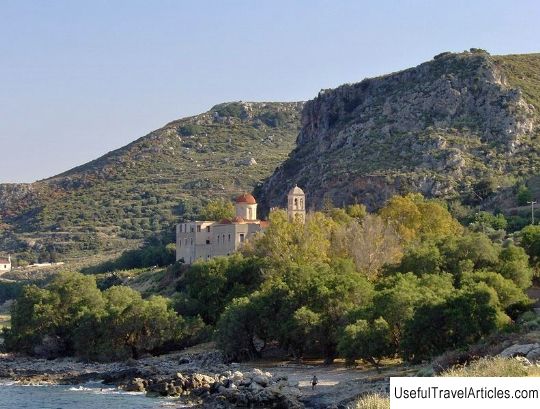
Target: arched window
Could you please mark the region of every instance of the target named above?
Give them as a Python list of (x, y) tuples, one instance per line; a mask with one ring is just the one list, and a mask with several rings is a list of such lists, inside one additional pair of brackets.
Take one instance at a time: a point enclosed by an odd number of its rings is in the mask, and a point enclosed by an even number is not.
[(300, 201), (300, 208), (303, 209), (304, 207), (304, 199), (301, 198)]
[(294, 200), (294, 209), (297, 209), (298, 207), (298, 200), (296, 197)]
[(250, 207), (248, 210), (248, 219), (251, 220), (253, 219), (252, 213), (252, 209)]

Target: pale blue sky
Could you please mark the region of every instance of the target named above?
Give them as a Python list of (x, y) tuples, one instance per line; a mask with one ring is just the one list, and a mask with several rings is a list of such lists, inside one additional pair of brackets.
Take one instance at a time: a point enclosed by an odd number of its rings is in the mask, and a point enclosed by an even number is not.
[(172, 120), (205, 111), (217, 103), (228, 101), (291, 101), (312, 99), (320, 90), (417, 65), (444, 51), (461, 51), (472, 47), (485, 48), (493, 54), (540, 52), (540, 2), (536, 0), (504, 1), (495, 0), (323, 1), (319, 0), (259, 1), (77, 0), (0, 0), (0, 182), (28, 182), (54, 175), (122, 146)]

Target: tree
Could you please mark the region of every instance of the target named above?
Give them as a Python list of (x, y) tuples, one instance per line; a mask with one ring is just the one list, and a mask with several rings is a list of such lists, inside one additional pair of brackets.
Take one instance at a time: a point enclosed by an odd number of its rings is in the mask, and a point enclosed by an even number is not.
[(442, 270), (456, 275), (456, 283), (458, 286), (462, 273), (465, 271), (486, 268), (495, 268), (499, 262), (500, 246), (495, 245), (484, 233), (472, 233), (459, 237), (451, 237), (444, 240), (440, 246), (440, 250), (443, 260)]
[(489, 212), (482, 211), (475, 214), (473, 219), (473, 223), (474, 223), (482, 228), (490, 228), (496, 230), (502, 230), (506, 229), (507, 225), (507, 221), (503, 214), (499, 213), (500, 214), (495, 215)]
[(184, 315), (189, 315), (189, 311), (201, 316), (206, 324), (215, 324), (227, 304), (235, 298), (246, 296), (258, 288), (263, 281), (263, 271), (264, 261), (256, 257), (243, 257), (240, 253), (225, 257), (216, 257), (210, 260), (193, 264), (186, 272), (178, 283), (177, 288), (182, 292), (183, 296), (177, 296), (175, 309)]
[(357, 269), (366, 275), (371, 280), (375, 279), (384, 265), (397, 262), (401, 259), (402, 253), (402, 248), (399, 237), (393, 227), (389, 226), (381, 217), (374, 215), (368, 215), (360, 222), (354, 221), (347, 225), (338, 227), (332, 239), (333, 251), (334, 255), (341, 257), (351, 257), (354, 261)]
[(449, 349), (455, 349), (476, 342), (497, 328), (499, 321), (499, 312), (496, 307), (496, 296), (493, 290), (483, 284), (477, 284), (476, 286), (467, 288), (443, 301), (425, 304), (416, 310), (413, 317), (407, 321), (401, 345), (404, 359), (414, 362), (418, 362), (428, 359)]
[(200, 213), (200, 217), (204, 220), (214, 220), (218, 221), (224, 219), (232, 219), (235, 215), (235, 209), (233, 204), (229, 201), (220, 198), (218, 199), (210, 200), (203, 208)]
[(309, 343), (309, 340), (313, 340), (316, 336), (317, 331), (320, 330), (321, 320), (321, 316), (306, 306), (302, 306), (295, 311), (292, 317), (289, 321), (290, 325), (288, 329), (288, 344), (291, 348), (293, 353), (296, 358), (301, 359), (303, 356), (305, 346)]
[(6, 332), (5, 341), (6, 350), (12, 350), (31, 353), (34, 346), (40, 343), (44, 336), (54, 332), (59, 322), (58, 312), (60, 301), (57, 295), (45, 289), (41, 289), (34, 285), (24, 286), (21, 294), (13, 305), (11, 312), (11, 329)]
[(373, 364), (380, 373), (380, 362), (383, 358), (395, 354), (396, 350), (392, 342), (390, 328), (387, 322), (381, 316), (372, 322), (364, 320), (359, 320), (352, 324), (346, 326), (340, 339), (338, 348), (341, 355), (344, 356), (349, 364), (353, 363), (357, 359), (362, 359)]
[(524, 289), (530, 287), (533, 275), (533, 271), (529, 266), (529, 258), (524, 249), (513, 244), (510, 244), (503, 248), (500, 254), (500, 261), (497, 270), (502, 276), (513, 281), (519, 288)]
[(304, 225), (299, 220), (289, 221), (285, 210), (275, 210), (270, 213), (269, 217), (270, 225), (265, 232), (254, 239), (246, 248), (247, 254), (254, 254), (259, 257), (265, 258), (272, 264), (289, 263), (308, 264), (310, 263), (325, 262), (329, 261), (330, 239), (336, 223), (330, 218), (319, 212), (309, 214)]
[(280, 346), (291, 351), (298, 360), (307, 348), (316, 345), (324, 354), (326, 362), (332, 362), (337, 353), (337, 345), (341, 328), (346, 323), (349, 312), (360, 305), (370, 305), (372, 296), (372, 286), (367, 280), (356, 272), (353, 263), (349, 260), (333, 260), (331, 264), (322, 263), (314, 264), (302, 264), (292, 263), (273, 266), (260, 290), (241, 301), (237, 299), (228, 306), (218, 322), (218, 342), (230, 356), (248, 358), (257, 354), (253, 339), (261, 340), (266, 343), (271, 342), (278, 342)]
[(399, 265), (395, 266), (392, 270), (403, 272), (412, 272), (417, 275), (431, 274), (440, 272), (443, 261), (439, 248), (432, 241), (425, 241), (417, 245), (409, 247), (405, 253)]
[(373, 316), (382, 316), (390, 326), (393, 342), (397, 349), (401, 340), (404, 323), (408, 320), (412, 318), (417, 308), (427, 303), (434, 303), (439, 302), (447, 298), (454, 290), (452, 283), (452, 277), (448, 274), (442, 274), (438, 275), (432, 274), (418, 277), (411, 273), (403, 274), (399, 273), (381, 280), (377, 285), (376, 290), (373, 300)]
[(151, 352), (168, 346), (181, 345), (189, 339), (201, 329), (201, 322), (195, 319), (187, 321), (175, 313), (167, 299), (156, 295), (144, 301), (137, 291), (122, 286), (112, 287), (103, 293), (97, 289), (94, 277), (75, 273), (62, 273), (57, 277), (44, 289), (40, 289), (35, 286), (24, 287), (22, 295), (16, 300), (12, 310), (12, 327), (6, 335), (6, 347), (10, 350), (32, 353), (36, 347), (40, 347), (46, 336), (55, 338), (64, 349), (55, 352), (61, 355), (75, 355), (91, 359), (106, 360), (123, 359), (131, 357), (137, 358), (142, 352)]
[(254, 342), (256, 334), (256, 323), (259, 317), (249, 298), (243, 297), (233, 300), (226, 308), (219, 320), (216, 331), (216, 342), (218, 346), (224, 353), (227, 358), (233, 360), (252, 359), (260, 354)]
[(362, 204), (353, 204), (355, 205), (350, 205), (346, 207), (346, 213), (351, 217), (360, 220), (364, 218), (367, 214), (366, 206)]
[(525, 206), (529, 203), (528, 202), (532, 201), (532, 195), (529, 188), (525, 185), (521, 183), (518, 187), (517, 192), (517, 197), (518, 205), (521, 206)]
[(467, 273), (464, 275), (462, 284), (464, 288), (474, 286), (474, 284), (483, 282), (493, 289), (494, 289), (497, 295), (497, 305), (501, 307), (501, 309), (506, 310), (511, 306), (528, 302), (528, 298), (522, 290), (511, 280), (504, 277), (499, 273), (487, 271), (477, 271), (475, 272)]
[(386, 221), (395, 227), (401, 238), (406, 242), (410, 242), (416, 239), (433, 239), (453, 236), (462, 232), (462, 227), (440, 203), (434, 200), (425, 200), (421, 194), (409, 194), (405, 196), (394, 196), (388, 202), (379, 212), (380, 216)]
[(529, 256), (533, 265), (534, 265), (537, 272), (540, 260), (540, 225), (528, 225), (521, 230), (519, 234), (520, 243), (523, 247)]

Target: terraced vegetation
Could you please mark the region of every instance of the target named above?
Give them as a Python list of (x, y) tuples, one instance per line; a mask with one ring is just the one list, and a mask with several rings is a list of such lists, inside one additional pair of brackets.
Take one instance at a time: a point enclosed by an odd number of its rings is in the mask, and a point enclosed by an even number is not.
[(78, 257), (99, 253), (104, 256), (138, 246), (142, 240), (162, 234), (166, 243), (172, 241), (172, 225), (181, 219), (195, 217), (206, 200), (217, 197), (229, 198), (242, 191), (250, 191), (284, 160), (293, 147), (298, 130), (302, 103), (229, 103), (216, 106), (206, 113), (172, 122), (124, 147), (109, 153), (98, 159), (54, 177), (28, 185), (0, 185), (0, 248), (6, 252), (18, 252), (18, 262), (46, 261)]

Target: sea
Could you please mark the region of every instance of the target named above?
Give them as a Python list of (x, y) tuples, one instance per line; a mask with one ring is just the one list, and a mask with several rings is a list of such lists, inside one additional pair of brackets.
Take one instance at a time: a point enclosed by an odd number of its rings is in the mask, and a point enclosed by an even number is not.
[(127, 392), (95, 382), (81, 385), (55, 385), (31, 386), (8, 382), (0, 383), (0, 409), (88, 409), (92, 408), (103, 409), (171, 409), (188, 407), (171, 398), (154, 398), (146, 397), (143, 393)]

